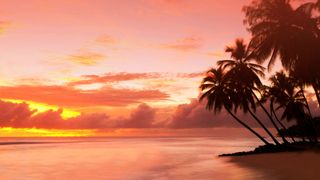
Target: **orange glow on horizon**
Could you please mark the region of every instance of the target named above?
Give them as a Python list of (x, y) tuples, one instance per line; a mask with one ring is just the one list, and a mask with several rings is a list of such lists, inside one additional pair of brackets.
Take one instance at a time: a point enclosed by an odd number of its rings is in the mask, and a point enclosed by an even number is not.
[(6, 127), (2, 127), (4, 128), (0, 128), (0, 136), (3, 137), (83, 137), (94, 136), (95, 134), (94, 130), (67, 130), (47, 129), (27, 128), (18, 128)]

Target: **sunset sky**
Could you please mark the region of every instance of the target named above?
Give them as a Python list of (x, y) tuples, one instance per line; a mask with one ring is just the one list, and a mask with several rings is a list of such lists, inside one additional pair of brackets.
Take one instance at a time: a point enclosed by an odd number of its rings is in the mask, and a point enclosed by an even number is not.
[[(198, 87), (204, 72), (218, 60), (230, 57), (224, 51), (226, 45), (231, 45), (237, 37), (248, 40), (250, 36), (243, 24), (242, 6), (248, 4), (251, 0), (120, 0), (57, 0), (53, 1), (45, 0), (1, 0), (0, 5), (1, 35), (0, 40), (0, 115), (0, 135), (18, 136), (31, 135), (87, 135), (100, 134), (109, 135), (109, 132), (124, 133), (136, 128), (178, 128), (223, 127), (224, 123), (212, 121), (212, 114), (204, 110), (203, 104), (199, 104), (197, 99), (199, 92)], [(225, 117), (222, 113), (214, 118)]]

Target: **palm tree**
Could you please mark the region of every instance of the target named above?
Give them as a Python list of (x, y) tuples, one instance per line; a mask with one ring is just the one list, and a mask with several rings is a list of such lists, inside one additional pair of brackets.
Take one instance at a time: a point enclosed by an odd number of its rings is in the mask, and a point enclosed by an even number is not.
[[(267, 133), (273, 140), (276, 144), (280, 144), (272, 134), (251, 110), (255, 111), (256, 107), (255, 100), (259, 101), (259, 99), (253, 90), (259, 90), (256, 88), (262, 85), (260, 80), (259, 75), (264, 77), (264, 68), (258, 64), (252, 63), (250, 61), (252, 57), (249, 56), (249, 50), (244, 43), (242, 39), (237, 39), (234, 47), (227, 47), (226, 52), (231, 52), (231, 59), (218, 61), (217, 63), (221, 68), (230, 70), (226, 73), (226, 77), (232, 82), (233, 88), (237, 91), (237, 95), (240, 97), (239, 104), (242, 109), (245, 113), (249, 112), (250, 114)], [(270, 115), (269, 116), (270, 119), (275, 127), (276, 125)], [(283, 136), (284, 142), (287, 142), (284, 137)], [(260, 106), (264, 106), (261, 104), (260, 102)], [(277, 128), (279, 131), (281, 129)]]
[(271, 144), (267, 141), (258, 133), (243, 121), (238, 118), (238, 117), (232, 112), (236, 110), (239, 103), (235, 89), (231, 86), (230, 82), (226, 77), (224, 70), (221, 67), (217, 69), (211, 69), (207, 72), (207, 76), (203, 80), (200, 86), (202, 93), (200, 100), (206, 99), (207, 101), (206, 108), (209, 110), (214, 110), (215, 113), (220, 112), (223, 108), (240, 124), (247, 129), (257, 137), (264, 143), (267, 145)]
[[(281, 127), (282, 127), (283, 131), (288, 132), (287, 128), (286, 127), (280, 120), (278, 117), (276, 111), (275, 113), (274, 104), (275, 98), (273, 96), (270, 91), (271, 89), (272, 88), (268, 86), (264, 86), (259, 89), (262, 91), (262, 96), (260, 101), (263, 103), (265, 103), (269, 101), (269, 107), (271, 116), (273, 116)], [(289, 135), (292, 141), (295, 142), (296, 142), (294, 138), (290, 132)]]
[[(285, 109), (283, 113), (282, 118), (286, 118), (291, 119), (295, 117), (300, 117), (298, 118), (304, 117), (305, 112), (304, 110), (305, 106), (304, 102), (305, 104), (304, 98), (302, 92), (295, 87), (294, 84), (293, 80), (285, 75), (284, 72), (278, 72), (270, 78), (271, 83), (270, 92), (271, 95), (275, 103), (280, 104), (278, 105), (280, 106), (275, 109), (283, 108)], [(290, 108), (298, 109), (301, 111), (297, 111), (290, 113), (289, 112)]]
[(320, 75), (319, 71), (320, 67), (319, 59), (320, 55), (320, 43), (319, 16), (315, 16), (314, 12), (316, 5), (315, 3), (305, 3), (294, 9), (291, 5), (289, 0), (259, 0), (254, 2), (250, 5), (243, 8), (246, 15), (245, 23), (250, 27), (248, 28), (252, 35), (252, 39), (250, 43), (250, 47), (258, 62), (261, 63), (268, 59), (268, 67), (270, 70), (278, 57), (279, 57), (284, 68), (291, 74), (302, 80), (305, 84), (312, 85), (320, 106), (320, 89), (317, 83), (320, 79)]
[(306, 103), (307, 103), (302, 89), (296, 84), (298, 84), (292, 77), (288, 77), (284, 72), (278, 72), (270, 78), (271, 83), (271, 87), (269, 89), (269, 94), (271, 98), (272, 104), (275, 103), (277, 104), (276, 110), (280, 109), (284, 109), (281, 119), (286, 119), (289, 121), (293, 119), (297, 120), (298, 124), (308, 124), (313, 127), (312, 123), (310, 123), (311, 119), (311, 115), (306, 112), (307, 107)]

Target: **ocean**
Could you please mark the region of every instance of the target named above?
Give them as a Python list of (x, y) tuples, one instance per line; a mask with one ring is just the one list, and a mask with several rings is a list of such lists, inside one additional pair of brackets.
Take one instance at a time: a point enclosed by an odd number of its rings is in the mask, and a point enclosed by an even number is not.
[(219, 154), (241, 151), (251, 150), (260, 144), (256, 139), (246, 138), (238, 138), (228, 139), (213, 137), (147, 137), (122, 137), (120, 138), (0, 138), (0, 179), (13, 179), (17, 180), (42, 179), (60, 179), (77, 180), (86, 179), (90, 180), (99, 179), (125, 179), (135, 180), (146, 179), (177, 179), (181, 180), (194, 179), (221, 179), (226, 180), (230, 179), (239, 180), (258, 179), (263, 177), (263, 174), (253, 169), (249, 169), (230, 162), (229, 157), (218, 157)]

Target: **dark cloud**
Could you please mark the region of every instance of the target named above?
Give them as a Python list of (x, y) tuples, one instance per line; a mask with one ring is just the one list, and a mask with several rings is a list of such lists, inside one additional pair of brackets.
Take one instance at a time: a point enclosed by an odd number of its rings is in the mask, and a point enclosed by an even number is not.
[(0, 99), (0, 120), (1, 126), (18, 126), (21, 124), (25, 123), (25, 121), (29, 119), (35, 112), (35, 111), (29, 109), (29, 108), (28, 104), (24, 103), (18, 104), (7, 102), (1, 101)]
[[(205, 103), (199, 103), (197, 99), (193, 99), (189, 104), (183, 104), (178, 106), (175, 112), (169, 120), (167, 126), (174, 128), (192, 128), (227, 127), (241, 127), (224, 109), (219, 113), (215, 114), (205, 109)], [(253, 127), (258, 127), (258, 124), (252, 120), (251, 116), (238, 112), (237, 116)], [(258, 117), (260, 117), (263, 122), (268, 126), (272, 125), (271, 124), (265, 115), (260, 109), (256, 113)]]
[(0, 100), (0, 127), (28, 128), (34, 128), (57, 129), (94, 129), (117, 128), (150, 128), (154, 126), (153, 123), (154, 123), (156, 110), (145, 104), (139, 105), (136, 109), (132, 111), (131, 115), (127, 118), (123, 118), (115, 119), (111, 118), (103, 113), (87, 114), (83, 114), (77, 117), (71, 118), (65, 120), (61, 117), (62, 109), (56, 111), (50, 110), (43, 112), (38, 113), (34, 110), (30, 110), (28, 104), (24, 103), (17, 103), (5, 102)]
[(122, 120), (122, 124), (118, 125), (119, 127), (126, 128), (148, 128), (153, 127), (155, 126), (154, 122), (155, 118), (156, 110), (152, 108), (146, 104), (140, 104), (135, 111), (132, 112), (129, 118)]
[[(179, 105), (166, 121), (158, 121), (157, 110), (144, 103), (141, 104), (135, 109), (131, 113), (127, 118), (113, 118), (103, 113), (82, 114), (79, 116), (65, 120), (61, 117), (62, 109), (55, 111), (51, 110), (44, 112), (37, 113), (35, 110), (31, 110), (27, 103), (15, 103), (0, 101), (0, 127), (31, 128), (62, 129), (97, 129), (120, 128), (168, 128), (177, 129), (200, 128), (236, 128), (241, 127), (227, 112), (223, 110), (219, 113), (215, 114), (205, 109), (205, 103), (199, 103), (197, 99), (193, 99), (190, 103)], [(249, 114), (238, 113), (237, 116), (242, 120), (252, 127), (256, 128), (260, 127)], [(267, 127), (272, 127), (271, 123), (262, 110), (261, 109), (256, 112), (257, 115)]]

